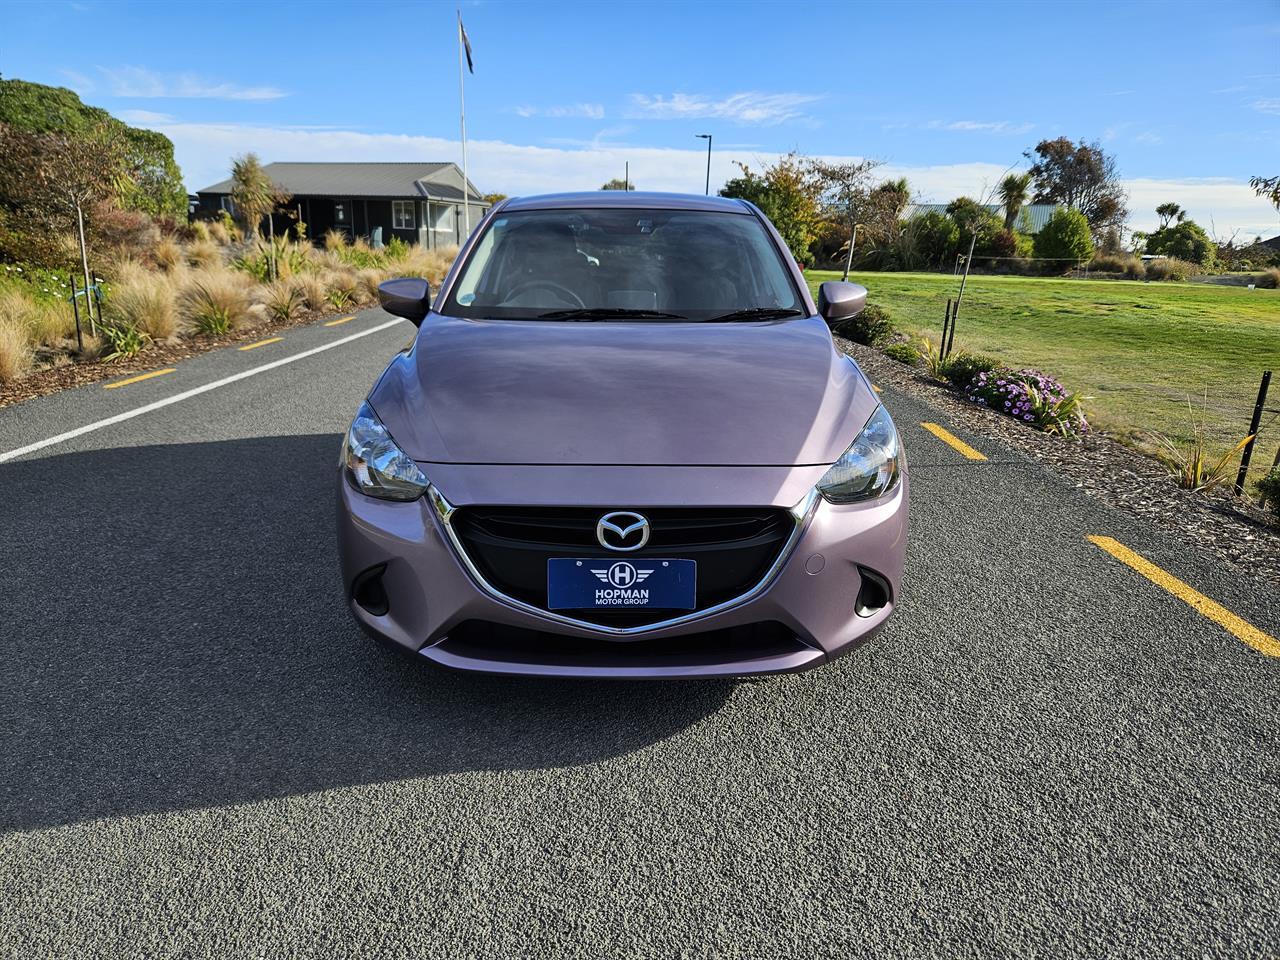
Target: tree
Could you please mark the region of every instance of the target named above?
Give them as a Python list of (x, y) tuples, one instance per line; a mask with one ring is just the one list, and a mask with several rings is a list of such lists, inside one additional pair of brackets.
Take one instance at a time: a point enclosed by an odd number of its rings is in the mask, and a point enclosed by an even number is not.
[(70, 90), (17, 80), (0, 80), (0, 121), (15, 130), (38, 134), (56, 134), (68, 139), (107, 135), (119, 144), (125, 175), (118, 179), (114, 198), (121, 207), (153, 216), (185, 221), (187, 212), (187, 195), (179, 169), (174, 159), (172, 142), (160, 132), (131, 127), (99, 108), (87, 106)]
[(1176, 218), (1179, 223), (1185, 218), (1186, 214), (1178, 204), (1173, 202), (1168, 202), (1158, 205), (1154, 210), (1160, 218), (1160, 229), (1167, 227), (1172, 220)]
[(1081, 210), (1065, 207), (1057, 210), (1036, 236), (1034, 242), (1035, 255), (1039, 258), (1080, 261), (1088, 260), (1093, 254), (1094, 245), (1088, 220)]
[(637, 188), (634, 184), (619, 178), (613, 178), (601, 186), (600, 190), (620, 190), (625, 191), (629, 190), (633, 191)]
[(75, 138), (50, 133), (37, 134), (0, 124), (0, 193), (9, 219), (20, 224), (23, 235), (36, 239), (74, 229), (78, 240), (81, 267), (86, 290), (90, 285), (85, 222), (96, 205), (112, 196), (127, 168), (125, 147), (118, 133), (105, 125)]
[(1146, 238), (1145, 248), (1147, 253), (1171, 257), (1206, 266), (1212, 264), (1216, 256), (1217, 248), (1200, 226), (1191, 220), (1181, 220), (1175, 224), (1163, 226)]
[(483, 195), (483, 201), (488, 204), (493, 205), (505, 199), (507, 199), (508, 195), (504, 193), (495, 193), (497, 192)]
[(960, 231), (953, 219), (935, 211), (928, 211), (910, 219), (905, 233), (911, 236), (914, 241), (914, 253), (923, 259), (928, 265), (937, 267), (945, 264), (956, 254), (960, 240)]
[(1108, 227), (1121, 224), (1127, 215), (1126, 203), (1127, 197), (1120, 183), (1114, 157), (1105, 153), (1097, 142), (1073, 144), (1068, 138), (1061, 137), (1054, 140), (1045, 140), (1023, 155), (1034, 161), (1029, 171), (1036, 190), (1033, 202), (1059, 204), (1076, 209), (1083, 213), (1091, 229), (1100, 234)]
[(1032, 178), (1030, 172), (1021, 174), (1010, 174), (1001, 181), (998, 190), (1001, 205), (1004, 211), (1004, 231), (1012, 232), (1017, 221), (1018, 215), (1026, 202)]
[(874, 207), (871, 173), (880, 163), (870, 160), (841, 163), (831, 163), (815, 160), (809, 163), (810, 174), (814, 179), (820, 211), (824, 217), (847, 228), (848, 233), (843, 245), (847, 247), (845, 279), (852, 259), (856, 224), (879, 218), (879, 213)]
[(971, 236), (975, 237), (974, 246), (975, 256), (1007, 256), (1013, 241), (1002, 239), (1003, 225), (999, 218), (987, 207), (968, 197), (959, 197), (947, 206), (947, 214), (957, 226), (961, 240), (960, 246), (968, 248), (964, 241)]
[(1280, 211), (1280, 176), (1265, 178), (1260, 176), (1250, 178), (1249, 184), (1259, 196), (1267, 199)]
[(265, 170), (256, 154), (248, 153), (232, 160), (232, 189), (230, 195), (236, 210), (244, 220), (246, 236), (257, 240), (261, 220), (275, 209), (277, 205), (287, 202), (290, 196), (275, 184)]
[(744, 199), (757, 205), (774, 224), (798, 262), (807, 263), (810, 258), (810, 247), (816, 238), (821, 217), (819, 203), (821, 188), (805, 160), (794, 152), (782, 157), (758, 175), (744, 164), (735, 161), (742, 175), (729, 180), (719, 192), (720, 196)]

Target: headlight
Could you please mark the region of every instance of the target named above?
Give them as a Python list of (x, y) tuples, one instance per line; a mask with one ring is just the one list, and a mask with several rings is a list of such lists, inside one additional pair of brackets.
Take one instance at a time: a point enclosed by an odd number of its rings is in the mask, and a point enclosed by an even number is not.
[(360, 408), (347, 433), (342, 450), (342, 462), (352, 483), (363, 493), (371, 497), (388, 500), (409, 501), (418, 499), (427, 489), (429, 481), (411, 458), (398, 447), (389, 432), (366, 401)]
[(893, 488), (899, 478), (901, 453), (898, 435), (890, 417), (882, 406), (878, 406), (859, 435), (841, 457), (827, 471), (816, 486), (827, 501), (841, 504), (850, 503), (877, 497)]

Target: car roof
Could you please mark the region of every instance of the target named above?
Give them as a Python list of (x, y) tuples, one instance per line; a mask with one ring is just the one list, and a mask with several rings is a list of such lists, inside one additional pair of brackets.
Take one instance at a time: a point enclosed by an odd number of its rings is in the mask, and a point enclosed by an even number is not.
[(503, 212), (524, 210), (606, 208), (633, 208), (695, 210), (750, 214), (752, 209), (742, 200), (690, 194), (611, 190), (599, 190), (513, 198), (503, 206)]

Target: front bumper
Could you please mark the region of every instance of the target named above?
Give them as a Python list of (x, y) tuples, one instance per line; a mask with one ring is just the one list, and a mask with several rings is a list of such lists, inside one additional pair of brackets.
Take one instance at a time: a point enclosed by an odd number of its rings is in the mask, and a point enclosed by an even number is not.
[[(841, 506), (810, 495), (824, 468), (489, 467), (433, 465), (427, 472), (437, 487), (419, 502), (397, 503), (368, 499), (338, 474), (338, 530), (342, 573), (352, 614), (366, 631), (443, 666), (462, 670), (522, 675), (593, 677), (725, 677), (788, 672), (812, 668), (857, 647), (882, 629), (900, 597), (909, 491), (906, 475), (888, 496), (869, 503)], [(730, 502), (791, 508), (799, 512), (797, 531), (770, 574), (739, 600), (651, 626), (621, 630), (589, 625), (497, 595), (482, 580), (450, 533), (449, 516), (453, 505), (496, 503), (598, 505), (602, 510), (664, 506), (721, 506)], [(600, 501), (598, 493), (570, 499), (583, 490), (608, 491), (615, 499)], [(876, 597), (878, 587), (887, 602), (869, 607), (858, 598)]]

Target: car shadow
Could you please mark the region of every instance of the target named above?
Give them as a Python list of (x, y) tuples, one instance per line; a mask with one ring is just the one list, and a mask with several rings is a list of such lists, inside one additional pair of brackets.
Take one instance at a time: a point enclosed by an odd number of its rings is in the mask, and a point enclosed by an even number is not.
[(123, 448), (57, 455), (0, 465), (0, 510), (6, 535), (0, 615), (3, 674), (0, 678), (0, 831), (25, 830), (105, 817), (248, 802), (338, 787), (470, 770), (527, 769), (583, 764), (635, 750), (673, 735), (719, 708), (734, 688), (730, 681), (655, 683), (521, 680), (452, 674), (388, 652), (364, 637), (346, 611), (336, 563), (333, 484), (339, 437), (319, 435)]

